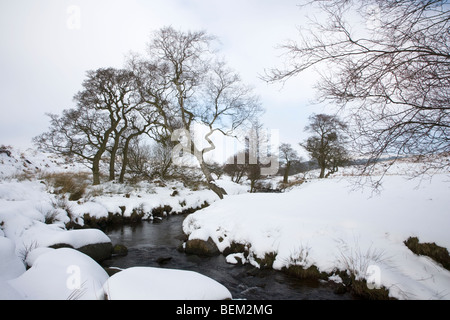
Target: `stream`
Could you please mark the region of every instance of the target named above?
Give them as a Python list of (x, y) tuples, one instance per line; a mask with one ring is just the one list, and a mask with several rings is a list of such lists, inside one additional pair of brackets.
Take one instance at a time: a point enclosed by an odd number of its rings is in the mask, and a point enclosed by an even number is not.
[(300, 280), (276, 270), (261, 270), (249, 265), (234, 265), (226, 263), (224, 255), (212, 257), (201, 257), (186, 254), (177, 250), (183, 239), (182, 223), (186, 216), (182, 215), (166, 217), (163, 221), (156, 223), (144, 221), (139, 224), (132, 226), (128, 225), (106, 232), (113, 244), (124, 244), (128, 249), (128, 254), (124, 256), (114, 256), (101, 264), (105, 267), (127, 268), (137, 266), (144, 266), (188, 270), (198, 272), (215, 280), (227, 287), (234, 299), (261, 300), (348, 300), (354, 298), (349, 294), (335, 294), (333, 286), (327, 283), (321, 283), (317, 281), (310, 281)]

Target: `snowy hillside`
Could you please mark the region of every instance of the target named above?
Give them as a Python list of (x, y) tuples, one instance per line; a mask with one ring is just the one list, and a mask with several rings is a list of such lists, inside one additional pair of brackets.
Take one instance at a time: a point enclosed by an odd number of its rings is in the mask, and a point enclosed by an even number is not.
[(89, 172), (88, 168), (82, 165), (71, 162), (70, 159), (64, 159), (48, 153), (44, 153), (29, 149), (25, 151), (18, 150), (11, 147), (2, 147), (0, 150), (0, 180), (11, 179), (30, 179), (43, 176), (43, 175), (51, 173), (70, 172)]

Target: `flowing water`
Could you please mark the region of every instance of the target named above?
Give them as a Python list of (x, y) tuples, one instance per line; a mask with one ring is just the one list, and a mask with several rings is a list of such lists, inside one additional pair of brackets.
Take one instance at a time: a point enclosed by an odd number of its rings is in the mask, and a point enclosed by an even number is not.
[(186, 254), (177, 250), (183, 239), (182, 223), (186, 216), (170, 216), (159, 223), (143, 222), (134, 226), (123, 226), (117, 229), (107, 232), (113, 244), (124, 244), (128, 249), (128, 254), (124, 256), (115, 256), (103, 262), (103, 267), (110, 267), (127, 268), (137, 266), (157, 267), (195, 271), (212, 278), (228, 288), (234, 299), (263, 300), (298, 300), (302, 299), (321, 300), (345, 300), (352, 299), (351, 294), (334, 294), (334, 288), (330, 284), (311, 281), (300, 280), (275, 270), (260, 270), (249, 265), (233, 265), (226, 263), (225, 257), (221, 255), (214, 257), (201, 257)]

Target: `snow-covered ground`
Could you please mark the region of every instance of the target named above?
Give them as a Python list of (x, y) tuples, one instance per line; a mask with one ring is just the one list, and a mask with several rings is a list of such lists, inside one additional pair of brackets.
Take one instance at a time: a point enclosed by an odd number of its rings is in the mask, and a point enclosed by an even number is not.
[[(181, 211), (185, 208), (198, 207), (207, 201), (210, 206), (187, 217), (182, 226), (191, 239), (212, 239), (222, 251), (233, 243), (245, 244), (249, 254), (235, 253), (227, 256), (228, 263), (235, 263), (239, 260), (259, 266), (258, 261), (268, 253), (275, 254), (273, 268), (279, 269), (293, 265), (308, 267), (314, 265), (320, 270), (332, 274), (336, 269), (352, 271), (359, 279), (365, 279), (374, 286), (384, 286), (392, 297), (403, 299), (450, 299), (450, 272), (429, 258), (413, 254), (402, 242), (415, 235), (422, 242), (433, 242), (450, 249), (450, 175), (446, 172), (436, 173), (431, 180), (410, 179), (404, 174), (412, 171), (411, 166), (421, 166), (404, 161), (397, 162), (384, 177), (382, 191), (378, 193), (369, 188), (354, 188), (360, 181), (352, 167), (340, 170), (338, 174), (324, 180), (313, 179), (315, 172), (308, 173), (308, 182), (288, 188), (283, 194), (247, 194), (248, 187), (236, 185), (225, 178), (218, 182), (230, 194), (222, 201), (211, 191), (202, 189), (193, 191), (177, 182), (169, 182), (165, 184), (141, 183), (134, 186), (109, 183), (87, 188), (84, 196), (76, 201), (69, 201), (53, 191), (52, 187), (43, 177), (48, 174), (89, 172), (84, 166), (68, 163), (63, 159), (33, 151), (17, 152), (13, 149), (11, 154), (0, 153), (0, 299), (101, 299), (105, 296), (125, 298), (120, 293), (134, 290), (128, 286), (131, 278), (139, 289), (143, 283), (155, 283), (155, 278), (168, 280), (157, 284), (165, 283), (175, 291), (173, 297), (194, 298), (229, 298), (229, 291), (209, 279), (180, 271), (176, 274), (161, 274), (159, 270), (134, 268), (109, 278), (94, 260), (73, 249), (49, 249), (52, 244), (65, 243), (77, 249), (87, 244), (103, 243), (111, 240), (97, 229), (67, 230), (66, 225), (71, 219), (82, 226), (85, 212), (96, 218), (106, 217), (110, 213), (129, 215), (136, 209), (143, 210), (149, 219), (152, 208), (170, 206), (173, 211)], [(202, 279), (199, 293), (195, 297), (175, 280), (182, 278)], [(158, 293), (152, 291), (142, 293), (141, 298), (158, 298)], [(390, 163), (380, 163), (380, 172)], [(274, 186), (282, 178), (273, 177)], [(337, 274), (331, 278), (339, 282)], [(163, 298), (170, 298), (170, 292)]]
[[(83, 165), (68, 163), (64, 159), (31, 150), (20, 152), (11, 148), (8, 153), (0, 153), (0, 299), (102, 299), (105, 295), (103, 287), (108, 277), (104, 270), (91, 258), (80, 252), (70, 248), (52, 249), (48, 247), (57, 244), (66, 244), (76, 249), (87, 245), (112, 242), (108, 236), (98, 229), (67, 230), (66, 225), (72, 220), (83, 227), (85, 214), (98, 218), (106, 218), (109, 213), (130, 216), (135, 209), (145, 212), (144, 219), (152, 219), (152, 209), (169, 205), (173, 212), (180, 212), (188, 208), (198, 208), (205, 202), (212, 203), (219, 199), (212, 191), (203, 189), (193, 191), (178, 182), (172, 182), (156, 184), (145, 182), (132, 185), (105, 183), (99, 186), (87, 186), (83, 197), (75, 201), (68, 201), (68, 195), (57, 193), (47, 178), (53, 174), (70, 174), (90, 173)], [(197, 299), (203, 291), (203, 298), (230, 298), (229, 292), (211, 279), (207, 280), (198, 275), (203, 280), (198, 287)], [(188, 298), (191, 291), (188, 287), (178, 288), (174, 279), (187, 277), (183, 270), (171, 274), (161, 282), (177, 290), (173, 296)], [(143, 270), (124, 273), (133, 279), (143, 278), (135, 281), (138, 288), (145, 281), (162, 275), (155, 270)], [(107, 296), (118, 298), (124, 287), (121, 277), (112, 278), (108, 285)], [(229, 190), (230, 194), (246, 192), (247, 188), (226, 181), (221, 181), (221, 186)], [(155, 287), (151, 294), (147, 293), (146, 298), (157, 297), (162, 288)], [(166, 294), (161, 299), (170, 297)]]
[(450, 248), (450, 175), (443, 173), (434, 175), (431, 180), (410, 179), (399, 173), (411, 163), (398, 163), (395, 168), (398, 174), (391, 172), (383, 178), (383, 189), (379, 194), (370, 188), (358, 188), (359, 178), (348, 174), (353, 168), (347, 168), (338, 176), (324, 180), (313, 179), (282, 194), (245, 194), (227, 198), (187, 217), (182, 226), (191, 239), (213, 239), (221, 252), (233, 243), (245, 244), (249, 252), (246, 257), (241, 253), (230, 254), (226, 259), (232, 264), (243, 260), (256, 266), (266, 253), (277, 254), (272, 268), (279, 269), (293, 265), (299, 265), (305, 268), (315, 265), (321, 271), (332, 273), (337, 270), (349, 270), (360, 279), (366, 279), (372, 287), (386, 287), (391, 297), (402, 299), (450, 299), (450, 272), (429, 258), (413, 254), (403, 242), (412, 236), (418, 237), (421, 242), (435, 242), (440, 246)]

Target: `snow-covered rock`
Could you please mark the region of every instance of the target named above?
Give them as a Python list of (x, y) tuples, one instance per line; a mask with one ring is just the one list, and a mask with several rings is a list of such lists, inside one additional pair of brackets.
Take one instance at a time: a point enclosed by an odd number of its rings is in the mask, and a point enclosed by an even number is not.
[(100, 299), (104, 298), (102, 286), (108, 278), (108, 276), (104, 269), (92, 259), (86, 255), (73, 249), (63, 248), (49, 251), (38, 256), (30, 269), (17, 278), (8, 281), (9, 286), (19, 293), (24, 299), (37, 300), (52, 300), (75, 299), (85, 300)]
[(59, 228), (58, 226), (45, 224), (40, 222), (33, 222), (35, 223), (22, 233), (22, 239), (24, 243), (31, 243), (34, 241), (40, 246), (47, 247), (58, 244), (66, 244), (76, 249), (77, 249), (90, 244), (109, 243), (111, 242), (110, 238), (103, 232), (97, 229), (87, 229), (67, 230)]
[(143, 267), (133, 267), (122, 271), (111, 276), (106, 282), (103, 287), (108, 299), (113, 300), (220, 300), (231, 299), (232, 296), (228, 289), (216, 281), (210, 278), (196, 272), (180, 270)]

